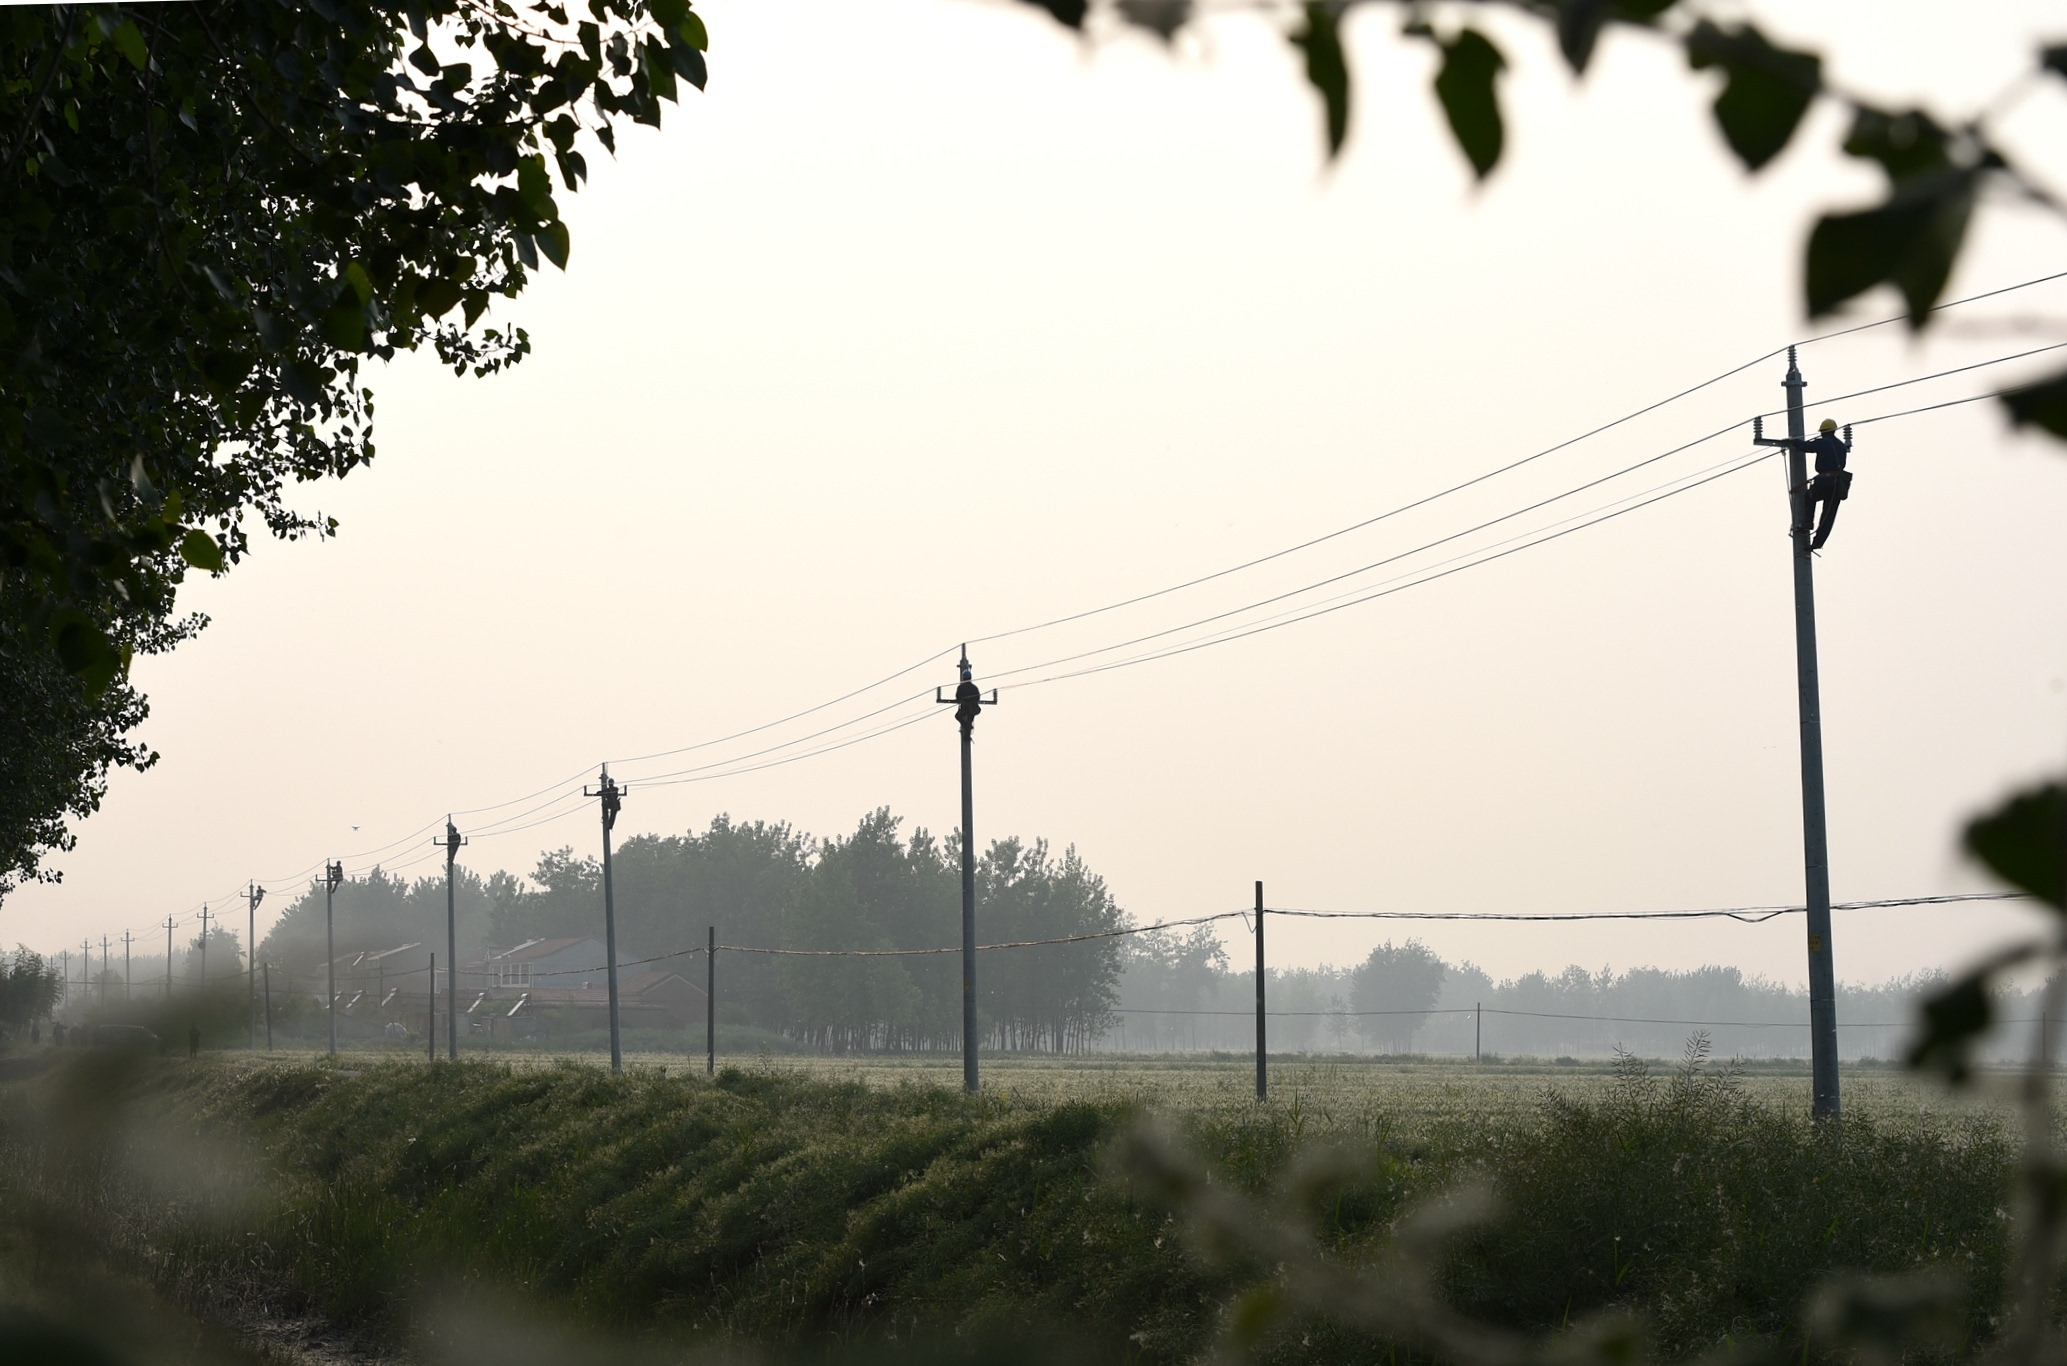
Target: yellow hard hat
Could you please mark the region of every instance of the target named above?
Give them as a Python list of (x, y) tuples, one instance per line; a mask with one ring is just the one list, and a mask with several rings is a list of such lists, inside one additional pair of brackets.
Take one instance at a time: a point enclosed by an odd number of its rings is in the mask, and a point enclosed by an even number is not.
[(1819, 430), (1824, 433), (1834, 432), (1838, 425), (1833, 419), (1825, 418), (1820, 425)]

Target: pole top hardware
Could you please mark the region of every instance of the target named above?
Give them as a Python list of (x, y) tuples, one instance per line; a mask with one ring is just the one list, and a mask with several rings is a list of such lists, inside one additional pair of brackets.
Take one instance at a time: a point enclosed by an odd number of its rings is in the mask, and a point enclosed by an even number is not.
[(326, 864), (325, 873), (325, 881), (326, 889), (333, 892), (345, 881), (345, 877), (341, 862), (333, 861)]
[(248, 891), (249, 908), (254, 911), (261, 904), (266, 894), (266, 889), (257, 885), (254, 880), (250, 885)]
[(606, 764), (601, 766), (598, 786), (593, 790), (585, 786), (582, 793), (586, 797), (601, 797), (602, 809), (605, 833), (610, 832), (621, 809), (623, 796), (628, 789), (611, 779)]
[(958, 666), (959, 681), (953, 697), (944, 696), (941, 688), (936, 687), (936, 703), (957, 705), (956, 718), (966, 730), (971, 729), (981, 707), (998, 704), (998, 692), (994, 687), (986, 698), (975, 683), (965, 643)]
[(455, 861), (458, 849), (469, 844), (471, 839), (461, 836), (453, 823), (450, 815), (448, 815), (445, 835), (441, 838), (435, 838), (430, 842), (435, 847), (443, 847), (446, 851), (446, 857), (448, 865)]

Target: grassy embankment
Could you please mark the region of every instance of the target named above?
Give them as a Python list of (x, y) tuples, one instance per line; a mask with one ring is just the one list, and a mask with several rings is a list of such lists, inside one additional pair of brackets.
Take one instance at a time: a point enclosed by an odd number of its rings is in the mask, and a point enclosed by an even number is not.
[[(4, 1193), (61, 1226), (95, 1228), (106, 1252), (192, 1305), (281, 1314), (315, 1313), (375, 1340), (400, 1338), (431, 1303), (485, 1292), (579, 1323), (759, 1343), (1073, 1339), (1077, 1355), (1177, 1361), (1200, 1352), (1244, 1273), (1208, 1264), (1187, 1247), (1171, 1219), (1111, 1178), (1103, 1155), (1145, 1108), (1117, 1085), (1090, 1099), (967, 1098), (930, 1086), (870, 1087), (769, 1070), (727, 1070), (716, 1081), (560, 1067), (369, 1065), (349, 1074), (306, 1063), (251, 1066), (149, 1060), (119, 1076), (113, 1059), (91, 1057), (8, 1085)], [(1725, 1085), (1626, 1078), (1475, 1105), (1469, 1084), (1434, 1081), (1418, 1105), (1337, 1090), (1322, 1104), (1292, 1083), (1266, 1108), (1227, 1094), (1155, 1101), (1224, 1182), (1264, 1192), (1307, 1144), (1346, 1138), (1373, 1152), (1361, 1176), (1313, 1209), (1323, 1241), (1344, 1259), (1369, 1254), (1414, 1199), (1478, 1179), (1498, 1195), (1498, 1221), (1455, 1249), (1443, 1275), (1453, 1303), (1494, 1322), (1545, 1331), (1610, 1305), (1642, 1313), (1666, 1357), (1764, 1338), (1799, 1346), (1803, 1296), (1827, 1270), (1951, 1266), (1974, 1290), (1969, 1335), (1985, 1338), (2000, 1291), (2013, 1144), (1991, 1116), (1898, 1105), (1849, 1117), (1841, 1146), (1815, 1133), (1799, 1114)], [(1307, 1324), (1273, 1354), (1304, 1361), (1374, 1359), (1383, 1346)]]

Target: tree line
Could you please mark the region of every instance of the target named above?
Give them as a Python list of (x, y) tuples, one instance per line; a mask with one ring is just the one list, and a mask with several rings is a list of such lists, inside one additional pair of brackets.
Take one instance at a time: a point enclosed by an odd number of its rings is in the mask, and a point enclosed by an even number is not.
[[(960, 940), (960, 848), (956, 835), (939, 838), (921, 827), (903, 836), (901, 820), (885, 808), (866, 814), (850, 835), (818, 841), (786, 823), (738, 822), (721, 814), (703, 832), (629, 837), (613, 854), (613, 891), (620, 958), (675, 971), (702, 985), (699, 949), (712, 925), (723, 943), (754, 949), (870, 951), (873, 956), (818, 956), (747, 952), (721, 955), (718, 1015), (723, 1024), (758, 1028), (827, 1051), (951, 1049), (962, 1041), (960, 954), (899, 955), (886, 951), (951, 948)], [(1110, 1031), (1124, 952), (1114, 939), (984, 954), (979, 971), (979, 1016), (986, 1046), (1022, 1050), (1079, 1051)], [(529, 877), (457, 870), (453, 895), (462, 976), (488, 952), (539, 938), (603, 937), (601, 863), (565, 848), (544, 855)], [(993, 841), (976, 860), (984, 942), (1051, 939), (1116, 930), (1128, 922), (1104, 882), (1077, 853), (1015, 838)], [(335, 943), (341, 956), (417, 943), (443, 954), (446, 888), (442, 873), (412, 882), (377, 870), (335, 892)], [(312, 881), (260, 943), (260, 958), (314, 973), (325, 959), (324, 891)]]
[[(1471, 962), (1450, 963), (1412, 938), (1401, 945), (1387, 940), (1356, 965), (1268, 970), (1266, 980), (1271, 1052), (1353, 1052), (1598, 1057), (1623, 1049), (1645, 1056), (1677, 1056), (1695, 1028), (1705, 1031), (1718, 1054), (1751, 1058), (1798, 1058), (1809, 1054), (1807, 990), (1719, 964), (1679, 971), (1656, 968), (1539, 970), (1500, 980)], [(1127, 957), (1114, 1033), (1098, 1043), (1103, 1049), (1248, 1051), (1254, 1047), (1254, 972), (1231, 970), (1225, 947), (1208, 926), (1184, 935), (1143, 935)], [(1841, 1053), (1852, 1058), (1899, 1059), (1915, 1034), (1917, 1001), (1944, 986), (1945, 974), (1925, 971), (1876, 984), (1838, 984), (1837, 999)], [(1992, 1058), (2027, 1057), (2044, 989), (1999, 985), (1990, 1001), (1995, 1030), (1983, 1051)]]

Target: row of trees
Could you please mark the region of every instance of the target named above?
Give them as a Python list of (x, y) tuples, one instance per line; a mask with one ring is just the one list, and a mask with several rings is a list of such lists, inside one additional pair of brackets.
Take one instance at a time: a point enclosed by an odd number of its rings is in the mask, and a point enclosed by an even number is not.
[[(1537, 971), (1499, 981), (1471, 962), (1449, 964), (1419, 941), (1382, 944), (1356, 966), (1268, 971), (1271, 1051), (1370, 1051), (1459, 1055), (1604, 1056), (1621, 1047), (1648, 1056), (1677, 1056), (1693, 1027), (1705, 1028), (1719, 1053), (1748, 1057), (1805, 1057), (1809, 1051), (1806, 991), (1723, 965), (1676, 971), (1655, 968)], [(1225, 949), (1203, 926), (1186, 937), (1144, 935), (1125, 961), (1116, 1029), (1098, 1046), (1142, 1050), (1252, 1049), (1254, 971), (1230, 971)], [(1837, 998), (1841, 1051), (1846, 1057), (1902, 1057), (1914, 1034), (1917, 1000), (1943, 987), (1944, 975), (1926, 972), (1876, 984), (1840, 984)], [(2002, 985), (1990, 1004), (1997, 1029), (1983, 1052), (2013, 1059), (2029, 1053), (2029, 1027), (2041, 1013), (2040, 989)]]
[[(962, 1030), (959, 954), (898, 954), (956, 945), (960, 926), (959, 843), (919, 828), (903, 837), (900, 819), (883, 809), (868, 813), (849, 836), (818, 841), (788, 825), (717, 818), (701, 833), (632, 836), (614, 854), (613, 881), (620, 957), (689, 973), (710, 925), (725, 943), (760, 950), (865, 949), (881, 957), (739, 952), (724, 957), (719, 1002), (721, 1021), (766, 1029), (827, 1050), (958, 1048)], [(984, 955), (978, 1007), (987, 1044), (1009, 1048), (1064, 1051), (1086, 1048), (1112, 1026), (1123, 956), (1120, 942), (1109, 939)], [(459, 870), (453, 893), (462, 973), (492, 950), (539, 938), (602, 937), (601, 864), (563, 849), (544, 856), (529, 879)], [(1057, 855), (1046, 842), (994, 841), (977, 860), (984, 941), (1048, 940), (1118, 929), (1125, 918), (1103, 882), (1071, 848)], [(444, 952), (446, 890), (442, 874), (412, 882), (377, 871), (337, 889), (334, 905), (336, 947), (341, 956), (417, 943)], [(326, 957), (323, 889), (312, 882), (259, 946), (261, 958), (313, 973)]]

